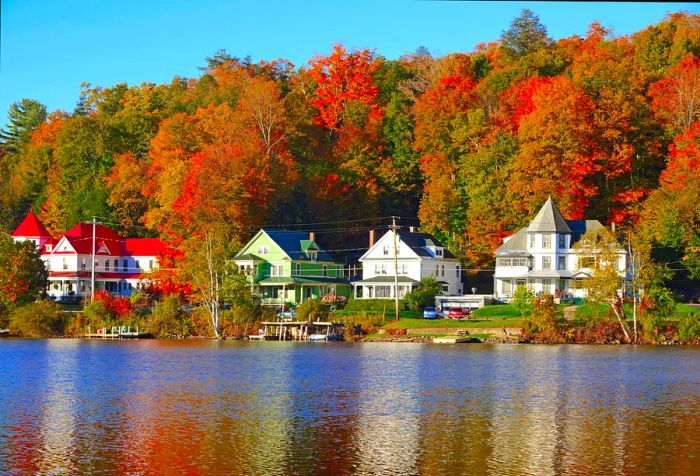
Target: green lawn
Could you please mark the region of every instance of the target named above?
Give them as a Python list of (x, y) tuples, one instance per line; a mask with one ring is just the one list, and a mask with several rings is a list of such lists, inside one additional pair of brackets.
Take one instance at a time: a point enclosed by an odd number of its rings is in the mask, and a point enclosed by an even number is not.
[(671, 318), (679, 318), (684, 317), (690, 314), (700, 315), (700, 307), (692, 306), (688, 304), (678, 303)]
[(477, 319), (492, 318), (516, 318), (520, 317), (520, 313), (511, 305), (507, 304), (496, 304), (487, 306), (477, 309), (472, 313), (472, 317)]

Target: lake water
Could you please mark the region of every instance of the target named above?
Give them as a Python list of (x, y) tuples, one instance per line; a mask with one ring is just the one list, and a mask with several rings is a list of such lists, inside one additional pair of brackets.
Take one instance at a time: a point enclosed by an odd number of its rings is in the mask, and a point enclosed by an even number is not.
[(326, 474), (700, 474), (700, 349), (689, 347), (474, 345), (306, 343), (36, 340), (0, 340), (0, 473), (5, 474)]

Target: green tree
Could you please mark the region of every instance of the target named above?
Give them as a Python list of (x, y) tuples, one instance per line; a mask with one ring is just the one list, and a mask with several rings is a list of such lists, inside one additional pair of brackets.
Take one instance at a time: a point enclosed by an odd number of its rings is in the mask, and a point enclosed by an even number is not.
[(534, 296), (532, 292), (528, 290), (525, 286), (521, 285), (516, 288), (513, 297), (512, 306), (520, 313), (521, 317), (530, 313), (533, 307), (534, 303)]
[(47, 116), (46, 107), (37, 101), (32, 99), (22, 99), (21, 101), (13, 103), (10, 107), (8, 112), (9, 122), (5, 129), (0, 129), (0, 148), (10, 153), (16, 153), (21, 147), (29, 142), (31, 132), (42, 123), (43, 123)]
[(513, 20), (508, 30), (504, 31), (501, 37), (501, 47), (510, 57), (517, 58), (547, 46), (550, 45), (552, 40), (548, 37), (546, 28), (540, 21), (539, 17), (530, 10), (525, 8), (518, 17)]
[(41, 338), (52, 337), (60, 334), (62, 322), (59, 313), (60, 309), (58, 305), (54, 303), (46, 301), (38, 301), (15, 309), (12, 314), (10, 324), (10, 329), (20, 335), (26, 337), (37, 337)]
[(404, 296), (403, 301), (406, 306), (409, 310), (421, 310), (426, 307), (435, 306), (435, 297), (440, 294), (442, 290), (441, 285), (434, 277), (426, 276), (421, 281), (420, 286)]

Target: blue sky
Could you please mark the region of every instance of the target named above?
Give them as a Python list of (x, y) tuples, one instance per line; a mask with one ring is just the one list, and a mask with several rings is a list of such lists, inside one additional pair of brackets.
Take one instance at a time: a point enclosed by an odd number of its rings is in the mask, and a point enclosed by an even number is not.
[(617, 35), (632, 33), (660, 20), (668, 13), (682, 10), (700, 12), (700, 6), (688, 3), (467, 2), (406, 0), (400, 1), (292, 1), (140, 0), (2, 0), (2, 26), (0, 66), (0, 123), (5, 123), (7, 110), (11, 103), (26, 97), (39, 100), (51, 110), (58, 109), (72, 111), (77, 101), (82, 81), (108, 88), (117, 83), (168, 82), (176, 75), (188, 77), (197, 76), (205, 58), (222, 47), (232, 55), (242, 57), (250, 55), (254, 61), (287, 58), (299, 67), (315, 55), (329, 53), (334, 43), (341, 42), (348, 48), (369, 47), (388, 58), (396, 58), (423, 45), (437, 56), (456, 51), (470, 51), (478, 43), (497, 39), (525, 6), (538, 14), (553, 38), (584, 34), (592, 21), (598, 20)]

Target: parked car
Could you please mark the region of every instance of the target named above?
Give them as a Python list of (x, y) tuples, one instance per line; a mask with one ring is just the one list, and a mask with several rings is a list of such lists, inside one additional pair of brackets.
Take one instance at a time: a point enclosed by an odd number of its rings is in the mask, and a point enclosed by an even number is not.
[(469, 317), (471, 311), (467, 308), (451, 307), (446, 313), (446, 317), (453, 319), (460, 319), (464, 318)]
[(442, 314), (440, 310), (438, 308), (432, 307), (425, 307), (423, 313), (423, 317), (426, 319), (437, 319), (442, 318)]

